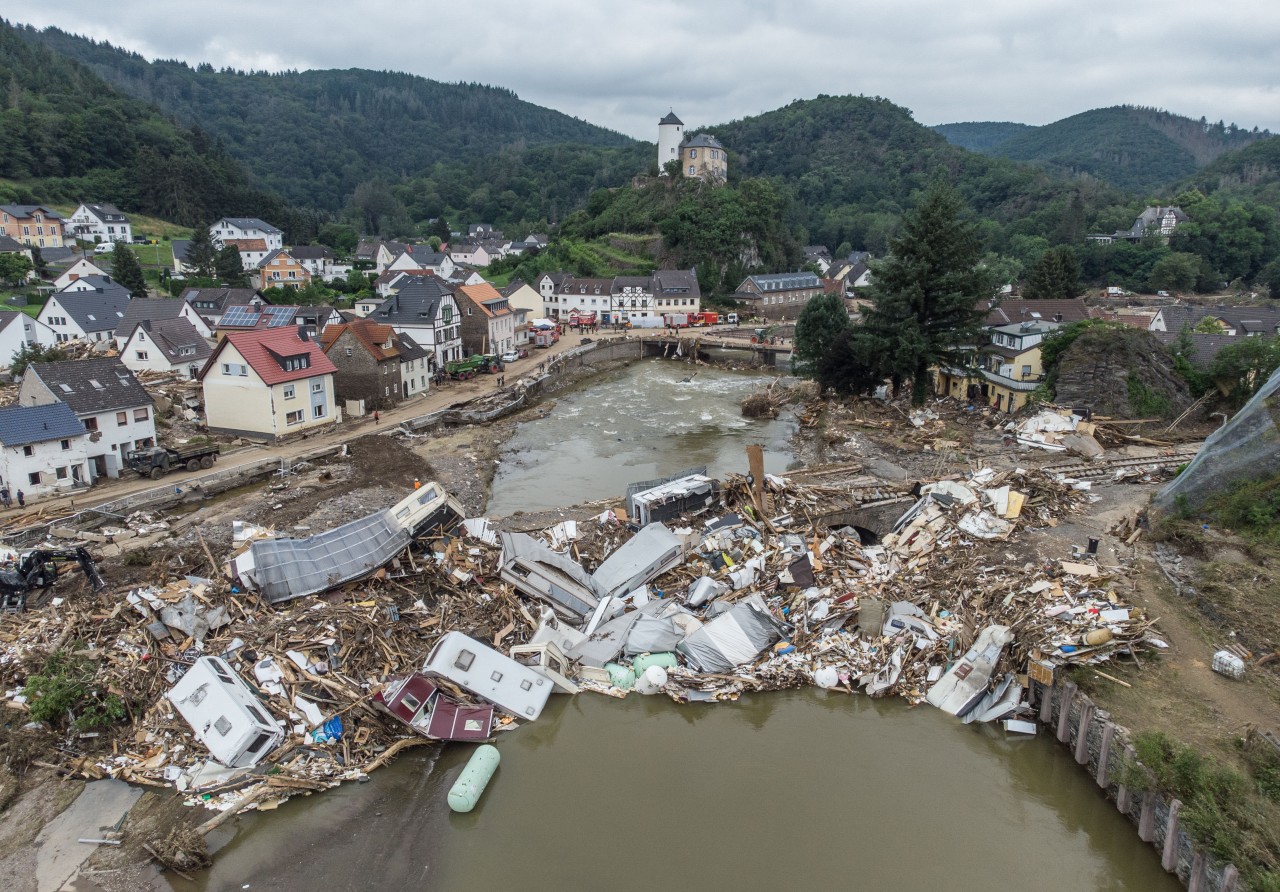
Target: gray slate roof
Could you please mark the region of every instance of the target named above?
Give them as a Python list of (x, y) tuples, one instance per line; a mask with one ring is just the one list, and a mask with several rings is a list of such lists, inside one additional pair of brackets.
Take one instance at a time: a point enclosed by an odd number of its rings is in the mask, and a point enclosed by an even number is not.
[[(105, 282), (94, 290), (58, 292), (53, 296), (85, 333), (113, 332), (119, 324), (131, 299), (129, 291), (115, 282)], [(83, 282), (102, 279), (96, 276), (87, 276), (77, 281)]]
[(451, 292), (443, 287), (440, 280), (433, 276), (411, 276), (406, 279), (398, 292), (383, 302), (368, 318), (377, 322), (390, 325), (433, 326), (443, 297)]
[(41, 205), (29, 205), (10, 204), (6, 205), (0, 205), (0, 211), (6, 212), (12, 216), (22, 218), (30, 217), (37, 211), (43, 212), (46, 217), (56, 220), (63, 220), (61, 216), (47, 206)]
[[(212, 349), (206, 339), (202, 337), (191, 322), (184, 317), (143, 321), (138, 323), (148, 332), (148, 336), (155, 346), (160, 349), (171, 364), (184, 363), (202, 363), (212, 354)], [(129, 336), (134, 334), (135, 325), (128, 330)], [(186, 348), (192, 352), (182, 352), (182, 348)]]
[(406, 333), (401, 333), (395, 336), (398, 343), (401, 362), (408, 362), (434, 355), (432, 350), (419, 344)]
[(654, 283), (652, 292), (656, 295), (668, 295), (675, 294), (688, 295), (692, 297), (700, 297), (700, 287), (695, 273), (691, 270), (657, 270), (653, 276)]
[(90, 359), (30, 364), (24, 374), (33, 374), (48, 387), (50, 391), (78, 416), (152, 405), (154, 400), (117, 357)]
[[(1195, 367), (1203, 370), (1208, 368), (1221, 350), (1231, 344), (1240, 343), (1241, 338), (1236, 336), (1190, 333), (1191, 350), (1183, 356)], [(1166, 332), (1151, 332), (1155, 337), (1171, 349), (1181, 338), (1181, 330)]]
[(1193, 328), (1206, 317), (1223, 320), (1233, 327), (1238, 327), (1242, 334), (1254, 334), (1275, 335), (1280, 328), (1280, 309), (1244, 306), (1238, 307), (1213, 307), (1172, 305), (1161, 308), (1160, 313), (1167, 330), (1172, 333), (1180, 332), (1184, 327)]
[(190, 303), (202, 315), (220, 315), (230, 306), (247, 306), (258, 293), (250, 288), (187, 288), (181, 292), (179, 299)]
[(173, 239), (171, 242), (172, 251), (175, 261), (187, 263), (189, 250), (191, 245), (191, 239)]
[(130, 300), (117, 326), (117, 332), (128, 336), (137, 324), (145, 320), (154, 321), (178, 318), (186, 302), (176, 298), (135, 298)]
[(36, 406), (12, 406), (0, 409), (0, 443), (7, 447), (14, 447), (52, 440), (57, 440), (84, 435), (86, 431), (84, 425), (64, 402)]
[(695, 136), (687, 137), (682, 144), (682, 148), (686, 147), (691, 148), (706, 148), (723, 149), (723, 145), (714, 137), (704, 133), (700, 133)]
[(225, 221), (229, 224), (237, 228), (246, 230), (253, 229), (257, 229), (267, 233), (281, 233), (281, 230), (257, 218), (224, 217), (220, 219)]
[(670, 112), (659, 121), (659, 125), (672, 124), (683, 126), (683, 122), (675, 115), (673, 111), (668, 111)]
[(295, 246), (289, 249), (290, 255), (297, 260), (321, 260), (333, 257), (333, 253), (326, 247), (322, 245), (307, 245), (303, 246)]
[(123, 222), (127, 221), (126, 215), (113, 205), (109, 204), (99, 204), (85, 203), (84, 207), (100, 220), (103, 222)]
[(771, 292), (815, 288), (821, 287), (821, 280), (815, 274), (808, 272), (773, 274), (765, 275), (754, 275), (749, 277), (762, 292)]
[(12, 238), (6, 235), (0, 234), (0, 253), (26, 252), (29, 248)]

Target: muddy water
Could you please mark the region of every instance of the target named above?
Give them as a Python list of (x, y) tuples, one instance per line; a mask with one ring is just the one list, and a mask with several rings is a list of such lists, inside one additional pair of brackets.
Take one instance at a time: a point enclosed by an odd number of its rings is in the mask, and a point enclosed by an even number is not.
[(568, 506), (602, 498), (623, 496), (629, 482), (655, 479), (689, 467), (705, 465), (713, 475), (731, 471), (746, 473), (745, 446), (754, 443), (764, 444), (766, 471), (776, 474), (786, 469), (792, 455), (787, 442), (796, 425), (790, 419), (746, 419), (741, 416), (740, 401), (758, 385), (773, 379), (758, 373), (734, 372), (661, 360), (649, 360), (606, 372), (581, 389), (556, 398), (555, 409), (548, 417), (522, 424), (507, 445), (492, 487), (487, 513), (496, 516)]
[(176, 881), (176, 889), (331, 890), (409, 890), (567, 892), (571, 890), (882, 889), (990, 892), (994, 889), (1172, 891), (1180, 888), (1061, 747), (1045, 739), (1008, 739), (994, 729), (966, 726), (934, 709), (807, 690), (748, 696), (733, 704), (676, 705), (664, 697), (556, 696), (537, 722), (499, 737), (502, 765), (474, 813), (449, 813), (444, 798), (471, 750), (463, 745), (407, 756), (363, 785), (352, 784), (244, 819), (239, 835), (217, 855), (215, 866), (195, 887)]

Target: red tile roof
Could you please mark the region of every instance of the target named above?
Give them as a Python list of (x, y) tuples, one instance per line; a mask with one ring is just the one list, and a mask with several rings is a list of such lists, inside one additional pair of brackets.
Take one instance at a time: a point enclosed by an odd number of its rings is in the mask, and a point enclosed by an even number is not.
[(267, 244), (265, 239), (226, 239), (222, 242), (224, 246), (233, 246), (242, 251), (267, 251)]
[[(300, 337), (301, 331), (299, 325), (282, 328), (228, 333), (211, 355), (200, 375), (201, 380), (219, 359), (227, 344), (231, 344), (255, 372), (268, 386), (337, 372), (337, 368), (313, 339)], [(291, 370), (284, 369), (284, 359), (304, 355), (310, 358), (307, 367)]]
[[(378, 361), (397, 357), (400, 352), (396, 346), (398, 339), (394, 335), (394, 330), (391, 326), (374, 322), (367, 319), (358, 319), (348, 323), (325, 326), (320, 343), (326, 354), (337, 341), (343, 332), (349, 330), (359, 343)], [(388, 350), (385, 346), (389, 341), (392, 345)]]

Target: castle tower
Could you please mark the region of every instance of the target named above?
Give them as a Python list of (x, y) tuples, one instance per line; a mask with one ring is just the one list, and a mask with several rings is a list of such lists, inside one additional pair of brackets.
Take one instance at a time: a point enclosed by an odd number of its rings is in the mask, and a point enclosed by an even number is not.
[(658, 128), (658, 165), (660, 174), (665, 175), (664, 165), (673, 160), (680, 161), (680, 146), (684, 137), (682, 121), (672, 112), (660, 120)]

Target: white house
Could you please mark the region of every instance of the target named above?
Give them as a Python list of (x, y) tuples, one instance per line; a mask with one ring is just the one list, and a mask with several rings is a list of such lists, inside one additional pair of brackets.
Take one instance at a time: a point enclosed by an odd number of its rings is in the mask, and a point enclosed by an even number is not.
[(81, 203), (67, 221), (67, 227), (75, 238), (94, 243), (132, 242), (133, 236), (130, 223), (127, 216), (114, 206), (109, 204), (93, 204)]
[(450, 246), (449, 255), (454, 263), (476, 267), (487, 267), (495, 257), (479, 242), (471, 240), (462, 240)]
[(334, 384), (335, 365), (301, 326), (291, 326), (228, 333), (219, 343), (198, 376), (203, 386), (207, 426), (212, 430), (233, 435), (274, 440), (316, 428), (339, 420)]
[(434, 251), (428, 246), (419, 245), (417, 246), (405, 246), (405, 250), (393, 259), (386, 267), (386, 271), (399, 271), (423, 273), (428, 272), (447, 279), (453, 275), (456, 265), (449, 254)]
[(8, 310), (0, 311), (0, 369), (9, 369), (15, 354), (25, 347), (33, 345), (50, 346), (56, 343), (56, 337), (53, 331), (47, 326), (23, 312)]
[[(175, 319), (184, 319), (192, 326), (201, 338), (213, 339), (213, 331), (210, 325), (193, 306), (190, 301), (179, 298), (133, 298), (128, 304), (114, 334), (117, 348), (123, 350), (126, 341), (131, 335), (135, 327), (142, 322), (157, 322)], [(201, 358), (201, 364), (206, 356)]]
[[(210, 228), (210, 237), (215, 246), (220, 248), (230, 241), (261, 240), (265, 243), (264, 253), (283, 248), (283, 231), (257, 218), (246, 218), (224, 217), (214, 223)], [(250, 264), (246, 262), (244, 267), (248, 268)]]
[(65, 404), (54, 403), (46, 405), (15, 405), (0, 409), (0, 486), (7, 488), (15, 502), (19, 491), (28, 499), (52, 493), (61, 488), (89, 483), (89, 470), (86, 450), (88, 439), (85, 426)]
[(368, 318), (376, 322), (390, 325), (399, 333), (407, 333), (419, 345), (429, 349), (435, 354), (435, 366), (442, 369), (447, 362), (462, 358), (461, 319), (457, 302), (452, 291), (445, 283), (433, 276), (408, 279), (398, 292), (385, 300)]
[(132, 372), (150, 371), (176, 373), (194, 380), (212, 352), (210, 344), (187, 319), (179, 317), (159, 320), (144, 320), (133, 324), (121, 348), (120, 359)]
[(111, 339), (131, 299), (129, 291), (107, 277), (89, 276), (74, 281), (64, 290), (51, 295), (36, 319), (53, 331), (56, 342), (60, 343), (72, 340), (105, 341)]
[(52, 282), (55, 291), (62, 291), (74, 282), (85, 277), (92, 276), (107, 278), (106, 272), (97, 266), (86, 257), (82, 257), (77, 260)]
[(324, 281), (329, 281), (339, 276), (335, 269), (333, 253), (324, 245), (309, 245), (307, 246), (295, 246), (289, 249), (289, 254), (314, 277)]
[(104, 476), (117, 477), (124, 464), (123, 457), (128, 451), (155, 445), (156, 437), (153, 400), (131, 372), (115, 357), (30, 364), (23, 374), (17, 402), (23, 405), (46, 405), (58, 402), (65, 403), (89, 432), (87, 455), (92, 481)]

